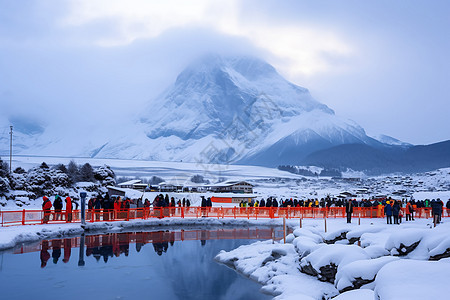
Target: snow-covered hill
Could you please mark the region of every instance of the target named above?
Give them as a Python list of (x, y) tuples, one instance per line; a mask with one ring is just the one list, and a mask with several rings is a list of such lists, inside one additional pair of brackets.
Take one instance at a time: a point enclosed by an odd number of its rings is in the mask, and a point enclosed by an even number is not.
[(23, 146), (20, 152), (26, 154), (53, 155), (145, 159), (165, 161), (215, 162), (226, 163), (244, 163), (275, 166), (282, 164), (297, 164), (307, 155), (315, 151), (338, 145), (352, 143), (373, 145), (382, 144), (367, 136), (364, 130), (354, 122), (340, 118), (328, 107), (312, 98), (308, 90), (288, 82), (268, 63), (253, 57), (223, 57), (215, 55), (207, 55), (196, 61), (179, 74), (174, 84), (161, 95), (149, 103), (146, 109), (136, 108), (136, 120), (119, 120), (124, 125), (122, 129), (112, 131), (97, 124), (82, 141), (73, 141), (70, 134), (60, 134), (60, 129), (48, 128), (35, 140), (30, 139), (29, 148)]

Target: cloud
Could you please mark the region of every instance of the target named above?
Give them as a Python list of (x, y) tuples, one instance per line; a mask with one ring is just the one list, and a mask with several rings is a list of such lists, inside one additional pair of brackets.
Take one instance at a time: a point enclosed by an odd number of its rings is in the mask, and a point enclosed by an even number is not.
[(110, 47), (127, 45), (137, 40), (154, 38), (171, 29), (181, 29), (185, 27), (195, 26), (212, 29), (224, 35), (229, 35), (247, 39), (257, 47), (265, 49), (272, 57), (276, 57), (283, 70), (290, 74), (296, 74), (300, 73), (308, 75), (327, 71), (335, 66), (328, 57), (349, 57), (354, 51), (352, 45), (338, 34), (329, 29), (319, 28), (313, 24), (290, 24), (266, 23), (264, 19), (247, 18), (239, 12), (241, 3), (237, 1), (208, 1), (202, 0), (192, 1), (174, 0), (161, 2), (140, 0), (134, 0), (125, 2), (108, 0), (100, 1), (85, 0), (72, 2), (70, 13), (59, 20), (61, 26), (70, 28), (87, 26), (106, 20), (110, 23), (115, 23), (115, 35), (103, 35), (92, 40), (95, 45)]

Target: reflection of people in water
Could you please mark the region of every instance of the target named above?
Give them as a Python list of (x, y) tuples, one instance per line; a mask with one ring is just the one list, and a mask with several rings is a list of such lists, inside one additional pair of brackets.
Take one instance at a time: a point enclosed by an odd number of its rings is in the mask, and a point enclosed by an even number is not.
[(201, 246), (205, 246), (206, 245), (206, 241), (208, 238), (208, 231), (204, 230), (201, 230), (200, 234), (201, 238)]
[(67, 263), (69, 261), (71, 254), (72, 240), (70, 239), (64, 239), (63, 245), (64, 253), (64, 257), (62, 261), (65, 263)]
[(159, 232), (153, 232), (153, 246), (156, 253), (160, 256), (161, 256), (163, 252), (167, 252), (168, 247), (168, 243), (167, 241), (170, 234), (167, 233), (162, 231), (157, 231)]
[(61, 247), (62, 241), (59, 239), (52, 241), (52, 253), (53, 263), (56, 265), (61, 255)]
[(49, 247), (49, 243), (48, 240), (43, 240), (42, 242), (42, 246), (40, 254), (41, 266), (41, 268), (44, 268), (47, 264), (47, 262), (50, 258), (50, 254), (48, 251)]
[(167, 252), (168, 246), (168, 242), (161, 242), (157, 243), (153, 243), (153, 246), (156, 253), (160, 256), (161, 256), (163, 252)]
[(100, 253), (103, 257), (104, 262), (107, 263), (109, 257), (113, 257), (113, 250), (111, 234), (107, 234), (102, 237), (102, 245), (100, 248)]

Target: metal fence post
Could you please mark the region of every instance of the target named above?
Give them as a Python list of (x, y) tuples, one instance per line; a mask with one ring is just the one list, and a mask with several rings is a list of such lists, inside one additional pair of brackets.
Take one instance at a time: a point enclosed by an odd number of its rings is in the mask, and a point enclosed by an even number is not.
[(85, 214), (85, 207), (87, 194), (86, 192), (82, 192), (80, 193), (81, 201), (81, 227), (84, 229), (86, 225)]
[(82, 233), (80, 239), (79, 256), (78, 266), (83, 266), (85, 265), (84, 256), (85, 237), (84, 233)]

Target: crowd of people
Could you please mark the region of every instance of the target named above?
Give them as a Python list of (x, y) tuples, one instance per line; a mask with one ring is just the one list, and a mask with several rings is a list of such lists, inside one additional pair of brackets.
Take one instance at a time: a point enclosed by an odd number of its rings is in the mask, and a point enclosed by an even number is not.
[[(318, 208), (345, 207), (345, 211), (347, 215), (347, 222), (351, 223), (351, 216), (354, 207), (376, 208), (385, 216), (388, 224), (401, 224), (403, 216), (406, 216), (406, 221), (410, 221), (414, 220), (414, 214), (417, 209), (424, 208), (429, 208), (436, 224), (441, 222), (444, 204), (439, 198), (430, 200), (428, 199), (422, 200), (406, 199), (396, 200), (389, 197), (376, 199), (362, 199), (358, 200), (354, 199), (349, 200), (338, 198), (327, 197), (319, 199), (295, 199), (289, 198), (277, 200), (275, 197), (268, 197), (266, 201), (263, 197), (261, 200), (251, 199), (239, 202), (239, 207), (305, 207)], [(129, 209), (133, 203), (134, 207), (152, 208), (191, 207), (191, 201), (185, 198), (177, 199), (166, 194), (160, 194), (155, 197), (152, 202), (146, 198), (143, 202), (141, 198), (134, 202), (130, 198), (117, 196), (118, 197), (110, 197), (108, 193), (104, 195), (99, 194), (89, 199), (88, 204), (88, 213), (100, 210), (103, 212), (103, 220), (109, 220), (111, 217), (109, 213), (113, 210), (121, 212)], [(42, 208), (44, 213), (42, 222), (47, 223), (52, 215), (54, 220), (72, 222), (72, 211), (78, 208), (78, 203), (72, 200), (69, 196), (64, 200), (66, 209), (63, 214), (64, 203), (59, 195), (55, 195), (53, 203), (45, 195), (43, 198)], [(212, 207), (211, 197), (205, 198), (205, 196), (201, 196), (201, 208)], [(169, 216), (169, 211), (160, 210), (165, 212), (160, 215), (160, 217)], [(445, 207), (450, 210), (450, 199), (446, 202)], [(95, 217), (98, 221), (100, 218), (100, 214), (96, 213)], [(51, 211), (53, 206), (54, 212)]]

